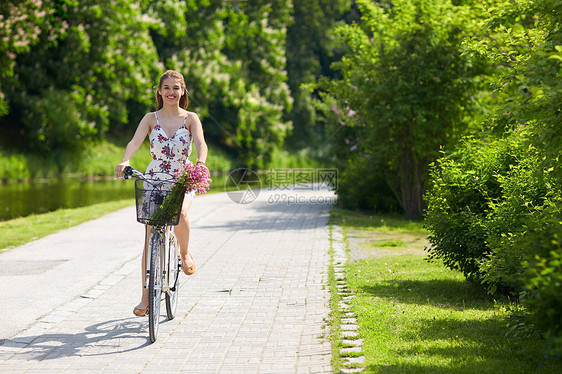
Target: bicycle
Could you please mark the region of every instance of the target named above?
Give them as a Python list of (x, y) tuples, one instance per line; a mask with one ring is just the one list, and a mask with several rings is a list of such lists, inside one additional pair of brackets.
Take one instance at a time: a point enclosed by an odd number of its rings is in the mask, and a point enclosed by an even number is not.
[(157, 337), (159, 324), (160, 308), (163, 292), (165, 296), (167, 317), (171, 320), (175, 317), (178, 299), (179, 281), (179, 274), (181, 270), (181, 259), (179, 255), (179, 245), (172, 227), (178, 224), (181, 210), (181, 203), (175, 215), (166, 221), (159, 221), (151, 219), (154, 213), (171, 192), (171, 188), (174, 184), (174, 180), (170, 177), (165, 180), (159, 180), (151, 179), (131, 167), (127, 166), (122, 173), (125, 180), (135, 176), (135, 193), (137, 222), (149, 225), (150, 229), (148, 244), (148, 249), (145, 254), (146, 274), (145, 288), (149, 289), (149, 303), (148, 310), (150, 342), (155, 342)]

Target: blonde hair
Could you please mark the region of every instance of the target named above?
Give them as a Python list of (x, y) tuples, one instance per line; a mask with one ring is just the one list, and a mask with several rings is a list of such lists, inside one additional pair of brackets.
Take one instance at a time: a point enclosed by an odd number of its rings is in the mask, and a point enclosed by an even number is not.
[(156, 94), (157, 110), (160, 110), (163, 106), (163, 101), (162, 97), (159, 92), (162, 87), (163, 83), (166, 79), (171, 78), (179, 80), (181, 88), (185, 91), (184, 92), (180, 99), (179, 106), (184, 109), (187, 109), (189, 103), (188, 94), (189, 94), (186, 88), (185, 82), (184, 78), (182, 74), (176, 71), (172, 70), (168, 70), (164, 72), (160, 78), (158, 88)]

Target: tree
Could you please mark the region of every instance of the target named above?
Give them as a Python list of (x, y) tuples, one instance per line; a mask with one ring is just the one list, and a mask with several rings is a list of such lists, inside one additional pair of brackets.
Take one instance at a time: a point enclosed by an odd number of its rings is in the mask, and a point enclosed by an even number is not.
[[(58, 38), (64, 31), (68, 25), (62, 22), (55, 12), (53, 5), (53, 1), (25, 0), (6, 0), (0, 3), (0, 78), (5, 78), (13, 76), (13, 70), (17, 54), (21, 53), (28, 52), (32, 46), (40, 40), (42, 34), (47, 33), (46, 39), (51, 41)], [(6, 115), (9, 110), (6, 100), (0, 84), (0, 117)]]
[[(476, 86), (472, 78), (481, 71), (481, 66), (467, 54), (463, 54), (462, 39), (473, 31), (476, 25), (472, 22), (469, 6), (454, 6), (448, 1), (436, 1), (396, 0), (389, 3), (374, 4), (366, 0), (358, 0), (363, 23), (342, 26), (336, 30), (345, 47), (344, 58), (334, 66), (344, 75), (340, 81), (322, 81), (322, 86), (333, 100), (331, 108), (340, 122), (328, 131), (338, 134), (339, 141), (334, 144), (334, 151), (341, 160), (353, 159), (357, 154), (367, 158), (369, 167), (376, 169), (394, 194), (408, 217), (420, 217), (424, 208), (423, 197), (428, 177), (428, 165), (437, 158), (441, 147), (454, 143), (469, 127), (463, 116), (471, 105)], [(356, 167), (343, 161), (344, 167)], [(346, 190), (339, 193), (345, 196)]]
[(324, 130), (322, 126), (321, 118), (318, 118), (314, 104), (314, 98), (306, 89), (302, 89), (300, 85), (314, 83), (321, 75), (330, 78), (335, 78), (335, 73), (330, 66), (339, 57), (335, 51), (334, 35), (333, 30), (338, 22), (342, 22), (345, 15), (351, 7), (351, 0), (310, 0), (293, 2), (292, 20), (287, 30), (287, 43), (286, 50), (288, 83), (294, 103), (290, 116), (293, 127), (292, 133), (287, 140), (288, 145), (294, 149), (308, 148), (318, 152), (324, 139)]
[(289, 21), (291, 7), (289, 1), (274, 2), (256, 1), (241, 3), (238, 10), (221, 0), (189, 0), (184, 5), (179, 2), (152, 2), (151, 8), (165, 20), (164, 27), (153, 32), (155, 43), (162, 61), (169, 67), (185, 72), (186, 81), (193, 106), (201, 116), (206, 133), (210, 140), (223, 145), (232, 150), (241, 166), (263, 168), (269, 161), (273, 149), (281, 145), (291, 126), (286, 117), (291, 108), (291, 95), (286, 83), (285, 54), (286, 25)]
[(64, 26), (64, 32), (52, 39), (51, 22), (45, 22), (38, 26), (40, 30), (38, 39), (32, 51), (23, 51), (15, 58), (14, 75), (5, 79), (5, 91), (12, 110), (12, 120), (25, 124), (25, 130), (22, 135), (35, 151), (52, 156), (61, 171), (67, 163), (77, 159), (88, 141), (101, 137), (109, 130), (109, 124), (122, 129), (128, 122), (128, 105), (132, 102), (149, 103), (152, 97), (152, 85), (160, 68), (154, 46), (148, 32), (152, 20), (145, 18), (135, 0), (82, 1), (78, 2), (67, 0), (47, 3), (48, 14), (54, 14)]
[(291, 93), (287, 84), (286, 59), (285, 55), (286, 45), (286, 30), (290, 20), (291, 2), (287, 0), (272, 2), (265, 0), (258, 0), (241, 4), (241, 12), (230, 12), (226, 26), (226, 46), (225, 51), (232, 68), (230, 90), (232, 101), (229, 105), (237, 121), (232, 128), (228, 128), (225, 139), (235, 144), (238, 149), (239, 158), (243, 165), (250, 167), (263, 168), (269, 163), (273, 149), (282, 145), (292, 126), (286, 118), (292, 107)]
[[(287, 83), (285, 48), (287, 26), (291, 20), (292, 5), (289, 0), (274, 2), (263, 0), (241, 3), (237, 9), (231, 3), (218, 0), (144, 0), (140, 1), (128, 0), (25, 0), (18, 2), (10, 0), (0, 5), (4, 22), (0, 23), (1, 51), (7, 54), (0, 57), (0, 118), (0, 127), (23, 141), (19, 148), (53, 156), (60, 169), (71, 160), (79, 159), (79, 154), (89, 142), (132, 132), (142, 115), (153, 108), (154, 82), (167, 67), (183, 72), (191, 95), (192, 109), (200, 114), (208, 137), (214, 143), (228, 147), (237, 158), (240, 166), (262, 168), (267, 165), (275, 148), (281, 146), (291, 127), (289, 115), (292, 107), (291, 93)], [(22, 30), (14, 33), (13, 26)]]

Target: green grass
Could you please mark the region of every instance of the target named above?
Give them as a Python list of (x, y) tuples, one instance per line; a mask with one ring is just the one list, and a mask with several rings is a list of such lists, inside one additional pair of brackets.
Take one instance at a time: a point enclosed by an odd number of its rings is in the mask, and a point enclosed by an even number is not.
[(268, 168), (277, 169), (300, 168), (316, 168), (321, 167), (320, 163), (310, 156), (310, 150), (305, 149), (298, 152), (291, 152), (285, 149), (277, 149), (273, 149), (271, 162)]
[(84, 207), (72, 209), (62, 209), (47, 213), (37, 215), (33, 215), (0, 222), (0, 253), (12, 248), (43, 237), (60, 230), (65, 229), (102, 216), (110, 212), (135, 204), (133, 199), (124, 200), (102, 203)]
[(556, 373), (554, 365), (546, 366), (539, 370), (541, 363), (541, 339), (537, 336), (522, 338), (508, 337), (509, 302), (505, 300), (495, 302), (465, 280), (460, 273), (451, 271), (436, 263), (431, 264), (424, 260), (424, 255), (406, 255), (398, 257), (384, 258), (354, 262), (347, 267), (348, 282), (356, 297), (351, 303), (360, 325), (360, 335), (366, 340), (363, 347), (368, 372), (401, 373), (405, 372), (434, 373)]
[[(440, 263), (428, 263), (425, 254), (394, 254), (389, 250), (383, 250), (383, 257), (379, 249), (371, 248), (373, 256), (350, 262), (346, 265), (346, 276), (349, 287), (355, 296), (349, 303), (358, 320), (360, 338), (364, 338), (363, 353), (366, 359), (365, 370), (369, 373), (559, 373), (561, 365), (543, 360), (541, 350), (544, 343), (538, 334), (530, 333), (526, 336), (509, 334), (510, 312), (515, 306), (506, 299), (493, 299), (481, 289), (466, 281), (460, 273), (447, 269)], [(388, 233), (389, 227), (396, 232), (410, 232), (415, 235), (419, 230), (406, 220), (402, 220), (402, 229), (399, 217), (370, 217), (346, 211), (333, 211), (332, 222), (344, 222), (344, 233), (371, 232), (374, 237), (379, 233)], [(341, 318), (337, 308), (337, 297), (332, 296), (333, 319)], [(340, 346), (342, 341), (332, 337), (334, 345)], [(333, 360), (334, 368), (342, 362), (340, 358)], [(339, 329), (339, 321), (330, 321), (331, 325)], [(380, 218), (386, 219), (387, 225), (379, 225)], [(401, 249), (398, 245), (391, 248), (399, 253)], [(375, 223), (376, 227), (368, 226), (369, 221)], [(352, 252), (357, 249), (347, 248)], [(334, 355), (340, 354), (336, 349)]]
[[(13, 181), (21, 180), (53, 178), (57, 176), (57, 171), (53, 160), (31, 153), (27, 154), (6, 152), (0, 148), (0, 180)], [(67, 175), (100, 176), (113, 176), (115, 165), (121, 161), (125, 147), (106, 141), (89, 146), (84, 152), (79, 164), (68, 164), (62, 174)], [(233, 161), (227, 153), (217, 146), (209, 144), (209, 156), (207, 162), (209, 169), (216, 174), (226, 173), (233, 168)], [(144, 142), (131, 161), (131, 166), (143, 172), (152, 159), (148, 142)], [(198, 155), (194, 146), (190, 160), (196, 160)]]
[(55, 177), (57, 173), (55, 165), (51, 162), (43, 157), (33, 154), (23, 154), (7, 152), (0, 148), (0, 180), (17, 180), (37, 178), (51, 178)]
[(331, 215), (331, 222), (343, 227), (367, 230), (405, 232), (427, 234), (427, 230), (424, 229), (422, 221), (416, 221), (408, 220), (399, 215), (386, 215), (376, 214), (368, 215), (343, 209), (333, 208)]
[(394, 239), (390, 240), (383, 240), (371, 242), (370, 245), (376, 247), (397, 247), (404, 246), (405, 242), (403, 240), (397, 239)]

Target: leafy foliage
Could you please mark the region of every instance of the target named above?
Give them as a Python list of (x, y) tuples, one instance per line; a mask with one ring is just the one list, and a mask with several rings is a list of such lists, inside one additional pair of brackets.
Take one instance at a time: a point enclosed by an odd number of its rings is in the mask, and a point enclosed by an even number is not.
[[(52, 0), (40, 1), (27, 0), (22, 2), (7, 1), (0, 6), (3, 18), (10, 20), (0, 26), (3, 43), (0, 47), (7, 57), (0, 57), (0, 105), (1, 127), (22, 140), (17, 146), (21, 150), (33, 150), (55, 159), (61, 171), (64, 163), (71, 159), (80, 159), (84, 144), (111, 136), (118, 139), (129, 137), (142, 115), (153, 108), (154, 83), (165, 68), (173, 68), (184, 73), (191, 96), (192, 108), (200, 114), (210, 140), (228, 147), (237, 157), (240, 165), (262, 168), (268, 164), (273, 150), (282, 144), (290, 129), (290, 122), (286, 119), (293, 103), (287, 82), (285, 50), (286, 27), (290, 22), (292, 7), (289, 1), (280, 2), (254, 1), (240, 4), (240, 12), (222, 0), (156, 1), (111, 0), (97, 1)], [(22, 32), (14, 33), (12, 27), (21, 27)], [(23, 124), (21, 131), (13, 124)]]
[[(17, 54), (28, 52), (32, 46), (38, 42), (41, 38), (51, 41), (55, 40), (67, 29), (68, 25), (59, 17), (54, 6), (55, 0), (38, 1), (40, 0), (5, 0), (0, 5), (0, 77), (11, 77), (15, 73), (13, 71)], [(5, 116), (8, 112), (8, 106), (5, 100), (5, 95), (0, 84), (0, 116)]]
[[(562, 31), (561, 27), (562, 3), (551, 0), (538, 1), (490, 2), (487, 25), (488, 39), (473, 40), (471, 47), (474, 53), (484, 56), (497, 64), (498, 70), (494, 77), (497, 102), (496, 112), (490, 122), (490, 135), (486, 139), (487, 154), (482, 152), (483, 142), (469, 141), (453, 155), (443, 157), (434, 169), (432, 187), (428, 195), (429, 206), (426, 223), (431, 232), (433, 247), (429, 249), (432, 256), (445, 259), (446, 265), (459, 270), (484, 284), (490, 292), (506, 291), (516, 295), (528, 312), (520, 317), (533, 323), (546, 339), (545, 353), (558, 358), (562, 358), (562, 323), (561, 292), (562, 269), (559, 262), (562, 252), (560, 242), (562, 215), (562, 173), (559, 167), (562, 154), (561, 110), (562, 94)], [(477, 183), (459, 183), (466, 175), (484, 176), (493, 181), (492, 185)], [(476, 226), (480, 229), (471, 242), (472, 251), (462, 251), (468, 238), (467, 232)], [(494, 153), (506, 156), (499, 169)], [(456, 234), (461, 234), (458, 243), (445, 239)], [(471, 212), (469, 221), (456, 212)]]
[(285, 35), (291, 9), (288, 2), (278, 2), (273, 5), (265, 1), (254, 1), (242, 4), (239, 12), (230, 7), (224, 8), (221, 0), (206, 1), (192, 0), (183, 5), (170, 2), (151, 2), (150, 11), (164, 18), (163, 27), (153, 32), (156, 45), (161, 59), (168, 67), (184, 72), (191, 102), (202, 118), (206, 133), (209, 138), (232, 149), (240, 164), (248, 167), (263, 168), (269, 163), (273, 148), (280, 147), (291, 126), (284, 118), (291, 107), (292, 99), (286, 83), (287, 77), (285, 69)]
[(490, 251), (487, 241), (489, 234), (489, 216), (493, 204), (497, 204), (502, 192), (500, 178), (510, 171), (510, 167), (521, 154), (522, 144), (515, 139), (501, 140), (490, 144), (489, 139), (468, 141), (454, 153), (438, 160), (432, 169), (430, 189), (426, 197), (428, 206), (425, 217), (426, 228), (431, 232), (429, 239), (432, 245), (429, 249), (430, 259), (441, 258), (447, 267), (460, 271), (469, 279), (481, 280), (480, 262)]
[(91, 0), (79, 2), (69, 1), (55, 1), (41, 5), (55, 14), (65, 28), (54, 40), (51, 36), (50, 23), (41, 23), (36, 27), (41, 30), (36, 46), (31, 50), (18, 54), (15, 60), (14, 74), (5, 78), (3, 86), (11, 108), (11, 120), (23, 123), (25, 127), (21, 134), (27, 146), (47, 156), (52, 156), (61, 171), (67, 160), (80, 158), (84, 143), (104, 135), (111, 123), (123, 126), (128, 121), (128, 102), (133, 101), (148, 103), (150, 99), (152, 83), (156, 76), (158, 67), (156, 51), (148, 33), (149, 21), (145, 20), (135, 0), (115, 0), (100, 2)]
[(336, 81), (324, 80), (320, 86), (336, 100), (332, 108), (340, 122), (329, 131), (339, 133), (333, 147), (340, 159), (346, 160), (354, 151), (365, 156), (381, 171), (378, 178), (383, 178), (408, 216), (413, 217), (420, 216), (423, 208), (422, 194), (425, 190), (428, 173), (428, 164), (437, 158), (441, 146), (451, 144), (468, 130), (462, 112), (471, 106), (471, 94), (475, 92), (476, 85), (472, 77), (481, 71), (481, 66), (467, 54), (463, 54), (462, 39), (474, 30), (475, 25), (471, 20), (470, 8), (463, 6), (456, 6), (447, 1), (429, 1), (397, 0), (387, 4), (374, 5), (371, 1), (357, 1), (363, 17), (361, 25), (343, 25), (336, 31), (346, 47), (344, 57), (335, 65), (341, 72), (344, 79)]
[(334, 27), (344, 19), (348, 23), (356, 16), (350, 12), (351, 0), (308, 0), (308, 1), (293, 1), (293, 20), (287, 29), (287, 44), (286, 51), (288, 83), (294, 102), (290, 117), (293, 127), (291, 135), (287, 138), (287, 144), (294, 149), (311, 149), (320, 157), (325, 151), (325, 144), (327, 135), (324, 130), (323, 118), (317, 115), (314, 102), (317, 98), (306, 89), (300, 86), (313, 83), (322, 76), (330, 78), (336, 77), (336, 72), (331, 69), (331, 64), (340, 58), (335, 42)]

